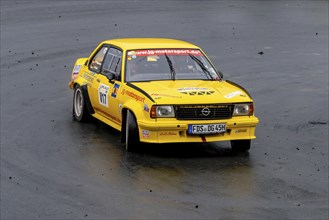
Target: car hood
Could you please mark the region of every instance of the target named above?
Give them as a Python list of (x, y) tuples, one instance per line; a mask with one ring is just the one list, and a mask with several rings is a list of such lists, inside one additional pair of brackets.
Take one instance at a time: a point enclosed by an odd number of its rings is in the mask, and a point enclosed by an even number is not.
[(228, 82), (224, 81), (216, 81), (186, 80), (182, 81), (176, 80), (178, 81), (162, 81), (140, 82), (130, 83), (138, 87), (143, 90), (151, 96), (157, 104), (198, 104), (221, 103), (251, 102), (252, 100), (248, 93), (246, 93), (243, 89)]

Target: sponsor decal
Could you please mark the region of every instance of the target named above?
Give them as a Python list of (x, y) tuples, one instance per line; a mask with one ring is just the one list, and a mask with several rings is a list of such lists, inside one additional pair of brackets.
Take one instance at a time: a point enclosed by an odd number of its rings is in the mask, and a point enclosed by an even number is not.
[(93, 83), (94, 78), (90, 76), (86, 73), (84, 73), (83, 78), (92, 83)]
[(179, 88), (178, 91), (181, 92), (192, 92), (203, 91), (207, 91), (210, 89), (206, 88), (194, 87), (186, 87), (182, 88)]
[(100, 109), (96, 107), (94, 107), (94, 110), (100, 112), (106, 116), (114, 121), (115, 121), (119, 123), (121, 123), (121, 120), (118, 118)]
[(211, 95), (216, 92), (214, 91), (201, 91), (197, 92), (196, 91), (192, 92), (181, 92), (182, 94), (191, 95)]
[(93, 76), (97, 73), (93, 72), (85, 72), (85, 73), (90, 75)]
[(114, 85), (111, 96), (115, 98), (116, 98), (120, 85), (118, 84), (114, 84)]
[(182, 98), (182, 96), (178, 96), (166, 94), (152, 93), (151, 96), (159, 97), (158, 96), (173, 98)]
[(130, 51), (126, 54), (128, 55), (128, 60), (135, 59), (136, 57), (136, 52), (134, 51)]
[(75, 75), (79, 73), (82, 66), (83, 65), (76, 65), (73, 70), (73, 75)]
[(80, 71), (81, 67), (81, 65), (78, 65), (74, 67), (72, 74), (71, 79), (74, 80), (76, 79)]
[(104, 106), (107, 107), (108, 107), (108, 96), (109, 86), (102, 84), (100, 84), (98, 89), (98, 93), (99, 103)]
[(170, 132), (160, 132), (159, 135), (162, 136), (176, 136), (177, 134), (177, 132), (172, 132), (168, 131)]
[(195, 56), (200, 56), (202, 55), (201, 51), (193, 49), (153, 49), (151, 50), (143, 50), (129, 51), (128, 54), (128, 58), (130, 55), (130, 57), (134, 59), (134, 58), (142, 56), (148, 56), (167, 55), (184, 55), (191, 54)]
[(136, 100), (137, 101), (143, 102), (144, 104), (145, 98), (146, 97), (142, 97), (133, 92), (123, 89), (121, 93), (122, 95), (126, 95)]
[(243, 94), (241, 91), (236, 91), (234, 92), (233, 92), (224, 96), (225, 98), (229, 98), (228, 99), (238, 95)]
[(144, 104), (144, 109), (143, 107), (144, 111), (149, 112), (150, 109), (149, 108), (147, 104)]
[(147, 130), (142, 130), (142, 136), (145, 138), (149, 138), (149, 131)]

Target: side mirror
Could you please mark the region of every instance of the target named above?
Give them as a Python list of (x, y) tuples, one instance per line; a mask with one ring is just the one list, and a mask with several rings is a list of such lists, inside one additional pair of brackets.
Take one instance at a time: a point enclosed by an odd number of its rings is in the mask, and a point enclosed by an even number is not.
[(109, 81), (109, 82), (113, 84), (115, 79), (117, 79), (116, 75), (110, 72), (111, 71), (103, 70), (102, 73), (105, 77), (106, 76)]
[(109, 82), (113, 84), (115, 79), (116, 79), (116, 77), (113, 73), (109, 73), (109, 74), (104, 75), (108, 78)]

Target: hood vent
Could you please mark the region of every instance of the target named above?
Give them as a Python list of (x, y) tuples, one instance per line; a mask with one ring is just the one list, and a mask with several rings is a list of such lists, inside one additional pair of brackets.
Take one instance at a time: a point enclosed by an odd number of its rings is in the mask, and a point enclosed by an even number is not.
[(216, 91), (197, 91), (199, 92), (195, 91), (191, 91), (193, 92), (182, 92), (180, 93), (193, 96), (198, 95), (211, 95)]

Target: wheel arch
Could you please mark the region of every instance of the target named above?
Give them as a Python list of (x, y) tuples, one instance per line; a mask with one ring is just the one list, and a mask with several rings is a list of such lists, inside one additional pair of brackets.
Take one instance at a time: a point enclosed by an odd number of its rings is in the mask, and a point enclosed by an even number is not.
[(121, 143), (125, 143), (126, 127), (126, 118), (128, 109), (127, 108), (123, 108), (121, 114), (122, 118), (121, 122), (122, 120), (121, 127)]
[(136, 121), (137, 127), (138, 127), (137, 117), (136, 116), (136, 112), (135, 112), (132, 110), (133, 108), (126, 106), (125, 105), (122, 109), (121, 114), (122, 118), (121, 122), (122, 120), (121, 127), (121, 143), (124, 143), (125, 142), (126, 128), (126, 124), (127, 114), (128, 110), (132, 113)]
[[(88, 87), (87, 84), (80, 85), (79, 83), (75, 82), (74, 81), (73, 87), (75, 90), (76, 86), (80, 86), (82, 92), (84, 97), (86, 106), (89, 114), (91, 115), (95, 113), (95, 112), (92, 106), (89, 95), (88, 91)], [(74, 112), (73, 113), (74, 115)]]

